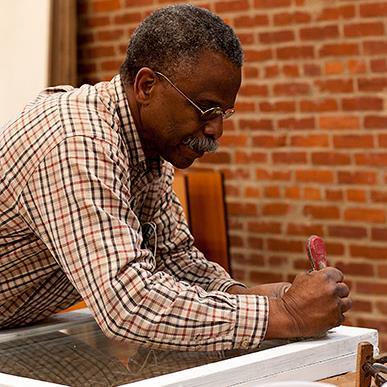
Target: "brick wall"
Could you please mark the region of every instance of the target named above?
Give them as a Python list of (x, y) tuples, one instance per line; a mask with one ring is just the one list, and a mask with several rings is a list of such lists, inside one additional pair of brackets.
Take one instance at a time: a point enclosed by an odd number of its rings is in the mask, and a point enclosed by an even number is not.
[[(386, 108), (387, 68), (387, 1), (357, 0), (263, 0), (193, 1), (194, 4), (207, 7), (217, 13), (236, 29), (245, 50), (244, 78), (237, 102), (237, 115), (226, 124), (220, 151), (204, 159), (195, 166), (219, 169), (225, 172), (232, 259), (235, 277), (249, 284), (271, 281), (291, 280), (297, 272), (307, 267), (304, 249), (306, 237), (310, 234), (319, 234), (325, 238), (331, 263), (344, 271), (351, 286), (354, 304), (348, 323), (377, 328), (381, 334), (382, 349), (387, 351), (387, 205), (387, 117)], [(138, 22), (152, 10), (173, 2), (160, 0), (84, 0), (79, 3), (79, 73), (81, 83), (110, 79), (116, 73), (124, 55), (129, 35)]]

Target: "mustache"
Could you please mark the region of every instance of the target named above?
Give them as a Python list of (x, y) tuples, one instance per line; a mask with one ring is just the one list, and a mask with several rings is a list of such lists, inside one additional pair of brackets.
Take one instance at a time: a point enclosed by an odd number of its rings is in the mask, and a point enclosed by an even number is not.
[(202, 153), (207, 152), (212, 153), (216, 151), (219, 145), (218, 141), (212, 138), (208, 137), (201, 137), (191, 136), (186, 138), (181, 142), (185, 145), (194, 151), (198, 153)]

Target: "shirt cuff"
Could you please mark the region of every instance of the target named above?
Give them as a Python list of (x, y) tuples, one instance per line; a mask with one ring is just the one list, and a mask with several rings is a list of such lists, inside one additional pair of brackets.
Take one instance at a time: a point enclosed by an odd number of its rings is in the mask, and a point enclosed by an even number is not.
[(237, 301), (236, 320), (233, 342), (233, 348), (238, 349), (244, 349), (257, 348), (265, 337), (268, 323), (269, 307), (268, 298), (265, 296), (243, 295), (235, 296)]
[(205, 291), (211, 292), (209, 291), (217, 291), (226, 292), (231, 286), (238, 285), (247, 288), (245, 284), (242, 283), (234, 280), (230, 278), (227, 279), (223, 278), (213, 280)]

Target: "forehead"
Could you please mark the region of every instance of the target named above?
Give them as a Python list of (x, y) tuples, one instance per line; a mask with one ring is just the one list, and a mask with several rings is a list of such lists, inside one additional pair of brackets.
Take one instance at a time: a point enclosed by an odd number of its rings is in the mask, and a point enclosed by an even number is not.
[(234, 105), (235, 99), (241, 83), (241, 69), (232, 63), (223, 55), (209, 51), (205, 51), (199, 56), (197, 61), (194, 66), (189, 66), (189, 71), (183, 70), (177, 71), (174, 78), (180, 86), (184, 85), (184, 89), (189, 93), (190, 97), (200, 100), (216, 101), (219, 105), (229, 107)]

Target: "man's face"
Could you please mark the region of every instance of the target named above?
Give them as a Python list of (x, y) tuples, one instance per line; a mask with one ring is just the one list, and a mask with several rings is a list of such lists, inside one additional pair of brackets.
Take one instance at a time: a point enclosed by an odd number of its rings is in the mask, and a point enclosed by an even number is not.
[[(157, 155), (161, 156), (178, 168), (188, 168), (195, 159), (203, 155), (203, 150), (188, 145), (200, 141), (206, 143), (206, 139), (217, 140), (223, 133), (223, 120), (222, 116), (206, 121), (202, 120), (200, 112), (177, 90), (163, 77), (155, 75), (156, 79), (152, 88), (152, 96), (149, 103), (141, 107), (141, 125), (140, 134), (146, 155), (151, 157)], [(224, 111), (233, 107), (241, 81), (241, 70), (221, 55), (210, 52), (203, 52), (196, 66), (189, 72), (178, 71), (171, 80), (175, 86), (181, 90), (184, 94), (203, 110), (218, 106)]]

